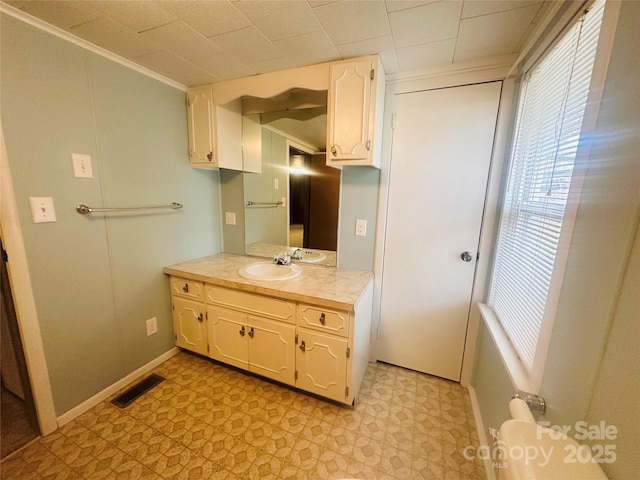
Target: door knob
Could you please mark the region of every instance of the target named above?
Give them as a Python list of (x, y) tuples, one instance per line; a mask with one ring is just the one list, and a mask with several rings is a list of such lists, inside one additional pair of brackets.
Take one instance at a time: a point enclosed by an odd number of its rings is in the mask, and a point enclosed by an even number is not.
[(471, 262), (471, 261), (473, 258), (470, 252), (466, 251), (460, 255), (460, 257), (461, 259), (466, 262)]

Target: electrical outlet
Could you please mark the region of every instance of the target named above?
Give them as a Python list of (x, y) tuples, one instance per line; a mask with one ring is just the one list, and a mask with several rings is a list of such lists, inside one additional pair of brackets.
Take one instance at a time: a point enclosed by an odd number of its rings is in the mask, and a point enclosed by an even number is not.
[(236, 225), (236, 216), (235, 212), (225, 212), (225, 224), (230, 225)]
[(75, 177), (80, 178), (93, 178), (91, 158), (91, 155), (72, 153), (72, 159), (74, 174)]
[(29, 197), (32, 218), (34, 223), (56, 222), (56, 216), (52, 197)]
[(355, 235), (358, 236), (366, 236), (367, 222), (366, 220), (362, 219), (358, 219), (356, 220), (355, 229)]
[(274, 180), (274, 189), (277, 190), (279, 189), (279, 180), (280, 179), (276, 178)]
[(153, 335), (154, 334), (158, 332), (157, 321), (157, 317), (152, 317), (154, 318), (147, 319), (146, 322), (146, 330), (147, 336)]

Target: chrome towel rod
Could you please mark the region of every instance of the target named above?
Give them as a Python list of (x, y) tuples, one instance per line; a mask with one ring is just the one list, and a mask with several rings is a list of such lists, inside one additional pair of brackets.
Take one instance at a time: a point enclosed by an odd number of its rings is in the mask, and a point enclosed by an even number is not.
[(76, 210), (78, 213), (83, 215), (91, 213), (105, 213), (109, 212), (132, 211), (136, 211), (154, 209), (166, 209), (170, 208), (175, 210), (183, 208), (183, 204), (173, 202), (169, 205), (155, 206), (129, 207), (107, 208), (95, 208), (89, 207), (85, 205), (77, 205)]
[(265, 206), (274, 206), (276, 207), (283, 204), (283, 202), (282, 201), (270, 202), (260, 202), (246, 201), (246, 206), (262, 205)]

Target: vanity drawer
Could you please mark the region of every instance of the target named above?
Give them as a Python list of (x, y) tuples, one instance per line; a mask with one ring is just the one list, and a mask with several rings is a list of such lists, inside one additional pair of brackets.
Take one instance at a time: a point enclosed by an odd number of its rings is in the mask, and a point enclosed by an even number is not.
[(298, 306), (298, 326), (312, 329), (345, 337), (349, 337), (349, 312), (337, 310), (333, 310), (321, 307), (300, 303)]
[(224, 288), (211, 285), (207, 285), (205, 289), (205, 301), (208, 303), (243, 311), (250, 315), (266, 317), (292, 324), (295, 324), (295, 302), (278, 299), (271, 297)]
[(170, 279), (171, 294), (202, 301), (204, 298), (204, 286), (203, 282), (200, 282), (172, 276)]

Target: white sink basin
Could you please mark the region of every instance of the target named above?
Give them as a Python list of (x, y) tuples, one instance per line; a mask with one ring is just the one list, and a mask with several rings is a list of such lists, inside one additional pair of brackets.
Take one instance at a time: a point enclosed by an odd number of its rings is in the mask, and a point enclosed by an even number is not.
[(292, 279), (300, 275), (301, 269), (297, 266), (293, 264), (289, 265), (279, 265), (269, 262), (257, 262), (245, 265), (238, 270), (238, 273), (241, 277), (252, 280), (266, 281), (287, 280)]

